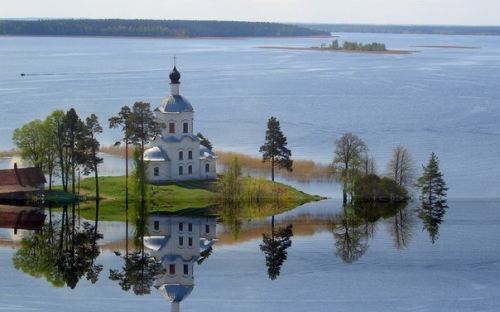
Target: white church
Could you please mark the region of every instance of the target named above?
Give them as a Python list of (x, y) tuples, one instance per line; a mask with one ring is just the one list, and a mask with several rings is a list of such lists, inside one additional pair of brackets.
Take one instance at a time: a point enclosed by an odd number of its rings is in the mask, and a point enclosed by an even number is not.
[(180, 75), (175, 65), (169, 76), (170, 80), (170, 84), (171, 94), (164, 98), (154, 111), (158, 119), (164, 122), (166, 126), (160, 135), (150, 142), (151, 147), (144, 152), (144, 158), (148, 163), (148, 175), (150, 183), (158, 183), (170, 181), (191, 180), (212, 179), (216, 179), (216, 159), (219, 157), (206, 147), (200, 145), (200, 140), (194, 133), (194, 109), (187, 99), (182, 96), (179, 92), (180, 82)]

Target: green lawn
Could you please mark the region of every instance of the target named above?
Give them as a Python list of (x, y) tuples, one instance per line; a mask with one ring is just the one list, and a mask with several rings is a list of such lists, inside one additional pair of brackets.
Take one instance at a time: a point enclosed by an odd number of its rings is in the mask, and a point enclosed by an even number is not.
[[(152, 204), (152, 211), (161, 211), (170, 212), (178, 214), (193, 214), (206, 211), (206, 207), (217, 205), (219, 203), (219, 199), (215, 191), (218, 185), (218, 181), (182, 181), (184, 182), (167, 183), (159, 185), (148, 185), (148, 191)], [(99, 178), (100, 199), (99, 218), (100, 221), (126, 221), (125, 196), (125, 176), (107, 176)], [(79, 189), (80, 198), (83, 198), (79, 204), (80, 215), (85, 219), (95, 220), (95, 178), (86, 178), (80, 182)], [(308, 202), (321, 199), (321, 198), (307, 194), (294, 189), (286, 185), (269, 181), (263, 183), (281, 190), (286, 190), (291, 193), (293, 198), (287, 205), (284, 210), (292, 209), (298, 205)], [(134, 198), (133, 189), (129, 184), (129, 211), (132, 211)], [(247, 181), (253, 178), (245, 178)]]

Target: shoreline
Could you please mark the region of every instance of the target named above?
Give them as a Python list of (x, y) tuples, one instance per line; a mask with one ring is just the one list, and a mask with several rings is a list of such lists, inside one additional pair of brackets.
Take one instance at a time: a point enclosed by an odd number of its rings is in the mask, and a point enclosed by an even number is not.
[(411, 47), (428, 48), (437, 48), (454, 49), (481, 49), (481, 47), (469, 46), (464, 46), (446, 45), (419, 45), (417, 46), (413, 46)]

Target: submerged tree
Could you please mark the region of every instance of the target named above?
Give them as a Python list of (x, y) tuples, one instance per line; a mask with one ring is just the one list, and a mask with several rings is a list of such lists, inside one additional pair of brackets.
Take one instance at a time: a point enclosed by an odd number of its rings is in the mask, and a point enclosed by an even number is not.
[(420, 188), (421, 192), (420, 199), (422, 207), (419, 212), (419, 217), (423, 220), (424, 228), (428, 231), (432, 243), (434, 243), (439, 235), (439, 226), (448, 207), (447, 205), (446, 192), (448, 188), (439, 169), (439, 161), (437, 157), (433, 152), (427, 165), (423, 169), (424, 171), (422, 176), (418, 178), (416, 186)]
[(275, 117), (271, 117), (268, 121), (267, 125), (268, 129), (267, 129), (265, 138), (266, 142), (260, 147), (259, 152), (263, 154), (263, 162), (271, 162), (271, 173), (272, 181), (274, 181), (275, 171), (276, 166), (280, 169), (285, 169), (290, 172), (292, 171), (293, 162), (290, 158), (292, 154), (290, 150), (286, 147), (287, 145), (287, 140), (281, 131), (279, 121)]
[(279, 227), (276, 231), (274, 225), (274, 216), (272, 216), (272, 222), (271, 235), (269, 236), (263, 233), (263, 242), (260, 246), (261, 251), (265, 252), (266, 258), (266, 265), (268, 268), (268, 275), (271, 280), (276, 279), (280, 274), (281, 267), (286, 259), (288, 254), (287, 250), (292, 244), (291, 238), (293, 235), (293, 226), (294, 225), (290, 224), (284, 228)]
[(339, 139), (334, 141), (335, 147), (333, 164), (336, 169), (340, 171), (343, 191), (343, 202), (347, 203), (347, 193), (351, 190), (360, 168), (361, 161), (366, 155), (368, 148), (364, 142), (357, 136), (351, 133), (346, 133)]
[(374, 174), (369, 174), (357, 179), (356, 180), (353, 187), (353, 199), (357, 202), (391, 202), (395, 203), (405, 201), (408, 199), (407, 191), (404, 187), (399, 185), (392, 179), (385, 177), (381, 178)]
[(427, 165), (428, 166), (423, 167), (423, 175), (418, 178), (417, 185), (421, 190), (420, 198), (423, 203), (428, 204), (446, 204), (446, 192), (448, 189), (445, 182), (443, 178), (443, 174), (439, 171), (439, 161), (437, 157), (434, 153), (431, 153), (431, 156)]
[(405, 147), (398, 145), (393, 151), (393, 157), (388, 164), (386, 174), (388, 177), (393, 179), (401, 186), (408, 188), (414, 186), (415, 174), (415, 165), (409, 150)]

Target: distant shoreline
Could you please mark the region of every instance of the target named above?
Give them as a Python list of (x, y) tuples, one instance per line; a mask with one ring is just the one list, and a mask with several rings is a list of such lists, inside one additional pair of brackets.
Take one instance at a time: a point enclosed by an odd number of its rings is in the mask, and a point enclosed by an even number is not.
[(481, 47), (469, 46), (463, 46), (445, 45), (419, 45), (417, 46), (413, 46), (411, 47), (428, 48), (438, 48), (455, 49), (481, 49)]
[(421, 51), (398, 50), (373, 51), (348, 50), (344, 49), (332, 49), (316, 47), (299, 47), (277, 46), (257, 46), (257, 48), (268, 49), (277, 49), (294, 50), (298, 50), (325, 51), (332, 52), (353, 53), (357, 53), (380, 54), (411, 54), (416, 53)]

